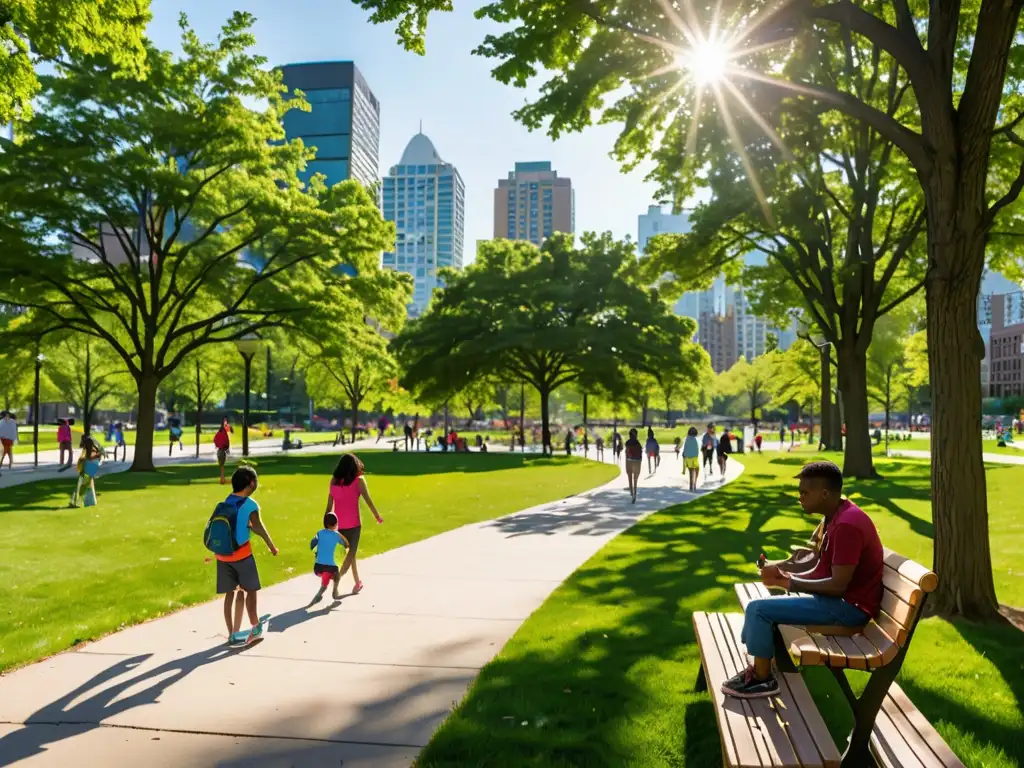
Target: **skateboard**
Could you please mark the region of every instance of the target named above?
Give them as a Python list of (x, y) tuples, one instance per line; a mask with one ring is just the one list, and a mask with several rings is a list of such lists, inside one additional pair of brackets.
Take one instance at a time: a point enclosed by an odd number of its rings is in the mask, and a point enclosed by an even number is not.
[[(241, 630), (232, 634), (230, 640), (230, 645), (247, 645), (254, 641), (253, 632), (253, 628)], [(271, 615), (267, 614), (259, 617), (258, 627), (262, 629), (261, 637), (269, 630)]]

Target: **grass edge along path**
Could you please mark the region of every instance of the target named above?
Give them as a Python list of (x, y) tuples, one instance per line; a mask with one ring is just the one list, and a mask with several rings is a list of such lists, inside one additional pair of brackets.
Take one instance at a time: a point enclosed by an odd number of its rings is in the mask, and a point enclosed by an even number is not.
[[(155, 474), (117, 473), (98, 480), (99, 505), (90, 508), (66, 509), (74, 478), (43, 481), (5, 489), (0, 509), (0, 674), (118, 630), (215, 598), (214, 566), (200, 540), (211, 510), (230, 490), (217, 482), (217, 471), (208, 464), (168, 465)], [(362, 559), (465, 525), (491, 519), (602, 486), (618, 474), (617, 467), (582, 460), (501, 454), (413, 454), (361, 451), (372, 495), (385, 520), (384, 526), (365, 525), (359, 553)], [(264, 457), (255, 462), (262, 481), (255, 497), (281, 555), (272, 558), (260, 540), (253, 543), (263, 587), (312, 572), (309, 538), (321, 527), (331, 470), (338, 460), (337, 454), (304, 454)], [(373, 521), (364, 508), (363, 522)]]
[[(694, 610), (740, 612), (732, 584), (756, 578), (755, 559), (762, 551), (775, 558), (809, 535), (815, 523), (798, 508), (794, 475), (808, 456), (741, 456), (747, 469), (740, 478), (711, 495), (652, 514), (607, 544), (553, 593), (486, 667), (419, 757), (419, 768), (455, 767), (686, 766), (697, 768), (721, 765), (721, 745), (710, 697), (693, 691), (699, 664), (691, 617)], [(933, 618), (922, 620), (897, 682), (968, 766), (1024, 767), (1024, 672), (1020, 660), (1021, 632), (1015, 628)], [(929, 464), (910, 460), (878, 460), (884, 481), (849, 483), (846, 492), (872, 516), (886, 545), (929, 566), (931, 562)], [(994, 571), (1001, 601), (1024, 606), (1024, 579), (1014, 562), (1024, 547), (1023, 511), (1011, 492), (1024, 481), (1024, 466), (988, 466)], [(852, 724), (847, 704), (827, 669), (807, 669), (805, 677), (840, 749)], [(850, 673), (855, 688), (865, 684), (865, 673)]]

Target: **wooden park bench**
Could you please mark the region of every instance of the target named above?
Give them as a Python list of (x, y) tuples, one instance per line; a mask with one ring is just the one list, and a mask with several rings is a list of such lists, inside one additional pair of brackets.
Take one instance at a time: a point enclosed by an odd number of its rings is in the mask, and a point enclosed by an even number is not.
[[(964, 766), (894, 681), (904, 660), (928, 594), (937, 587), (936, 574), (891, 550), (885, 550), (882, 607), (878, 617), (861, 628), (834, 626), (778, 626), (775, 636), (776, 659), (780, 688), (778, 696), (757, 700), (739, 700), (719, 693), (720, 684), (751, 663), (739, 638), (743, 620), (742, 614), (693, 614), (703, 664), (697, 687), (707, 686), (715, 692), (725, 763), (730, 766), (834, 766), (858, 768), (876, 763), (887, 768), (960, 768)], [(841, 758), (797, 669), (806, 666), (828, 666), (853, 710), (855, 725), (845, 752)], [(736, 592), (744, 609), (750, 600), (772, 596), (763, 583), (736, 584)], [(845, 675), (846, 668), (868, 672), (871, 676), (860, 698), (855, 695)]]

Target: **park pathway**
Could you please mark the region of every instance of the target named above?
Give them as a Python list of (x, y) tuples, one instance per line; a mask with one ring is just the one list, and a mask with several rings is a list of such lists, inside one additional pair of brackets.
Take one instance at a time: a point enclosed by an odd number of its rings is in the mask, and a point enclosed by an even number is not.
[[(225, 647), (220, 599), (121, 632), (0, 677), (0, 765), (75, 766), (342, 766), (349, 768), (408, 766), (483, 667), (559, 584), (617, 534), (652, 512), (717, 489), (723, 481), (713, 478), (694, 495), (683, 491), (680, 464), (668, 455), (654, 478), (642, 476), (638, 504), (630, 505), (624, 475), (598, 489), (487, 522), (470, 525), (366, 559), (360, 569), (367, 588), (359, 595), (305, 607), (318, 583), (308, 574), (261, 591), (260, 611), (275, 614), (265, 640), (240, 650)], [(742, 473), (742, 465), (733, 460), (727, 481)]]

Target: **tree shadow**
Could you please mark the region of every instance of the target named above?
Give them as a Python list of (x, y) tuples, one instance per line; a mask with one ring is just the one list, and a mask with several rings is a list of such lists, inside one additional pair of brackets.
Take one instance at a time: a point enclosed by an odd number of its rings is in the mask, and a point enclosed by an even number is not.
[[(252, 646), (233, 647), (221, 644), (211, 648), (165, 663), (143, 673), (126, 677), (110, 687), (102, 687), (107, 683), (130, 674), (151, 658), (153, 654), (143, 654), (121, 660), (95, 675), (84, 683), (33, 713), (24, 721), (24, 727), (0, 738), (0, 763), (11, 764), (44, 752), (48, 745), (69, 737), (82, 734), (101, 726), (102, 721), (139, 707), (155, 703), (167, 689), (201, 667), (244, 652)], [(74, 729), (38, 728), (37, 725), (73, 725)], [(144, 688), (128, 695), (122, 696), (128, 690), (147, 683)]]

